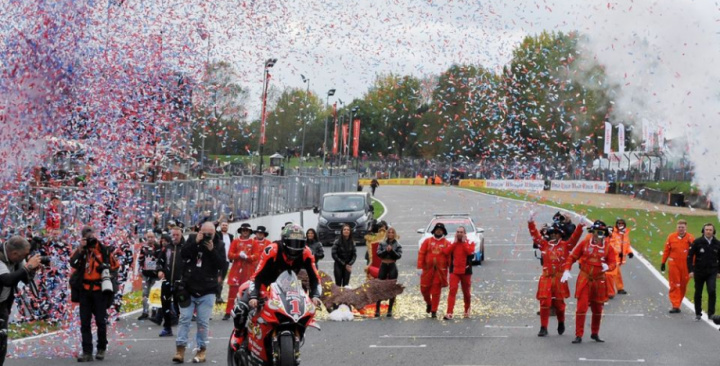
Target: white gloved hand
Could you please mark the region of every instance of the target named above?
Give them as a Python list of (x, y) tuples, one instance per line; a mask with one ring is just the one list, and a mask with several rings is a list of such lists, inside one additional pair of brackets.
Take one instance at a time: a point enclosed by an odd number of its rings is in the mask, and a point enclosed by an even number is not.
[(571, 280), (572, 276), (569, 270), (565, 270), (562, 276), (560, 282), (562, 283), (566, 283), (570, 278)]
[(247, 254), (243, 251), (241, 251), (239, 255), (241, 259), (247, 259)]
[(531, 210), (529, 214), (528, 221), (528, 222), (532, 222), (536, 220), (535, 219), (537, 213), (533, 210)]
[(602, 263), (602, 268), (603, 272), (605, 272), (609, 270), (609, 266), (606, 263)]

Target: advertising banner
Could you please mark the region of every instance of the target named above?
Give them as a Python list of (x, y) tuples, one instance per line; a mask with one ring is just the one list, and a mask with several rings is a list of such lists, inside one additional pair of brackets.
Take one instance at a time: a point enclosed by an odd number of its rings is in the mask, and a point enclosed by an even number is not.
[(496, 189), (503, 190), (520, 190), (538, 192), (543, 191), (544, 187), (544, 180), (486, 180), (485, 183), (486, 188)]
[(358, 157), (359, 152), (359, 148), (360, 126), (360, 119), (356, 119), (354, 120), (353, 139), (353, 157)]
[(569, 180), (552, 180), (551, 183), (551, 190), (554, 191), (582, 192), (589, 193), (606, 193), (607, 189), (607, 182), (601, 181), (591, 181)]

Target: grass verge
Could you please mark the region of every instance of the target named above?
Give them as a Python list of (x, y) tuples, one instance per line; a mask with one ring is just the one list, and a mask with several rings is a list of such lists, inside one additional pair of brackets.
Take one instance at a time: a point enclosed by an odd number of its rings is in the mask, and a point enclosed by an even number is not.
[(378, 219), (384, 212), (384, 206), (379, 203), (379, 201), (378, 201), (373, 198), (372, 201), (372, 205), (374, 210), (373, 214), (375, 219)]
[[(713, 223), (716, 227), (720, 227), (717, 216), (712, 214), (705, 216), (685, 216), (678, 214), (672, 214), (636, 209), (624, 209), (604, 208), (588, 205), (559, 203), (545, 199), (540, 199), (522, 192), (506, 191), (482, 188), (469, 188), (469, 189), (488, 194), (542, 204), (547, 204), (576, 212), (585, 215), (591, 220), (601, 220), (610, 225), (614, 225), (616, 219), (621, 218), (625, 219), (631, 231), (631, 245), (636, 253), (640, 253), (657, 268), (659, 268), (665, 243), (668, 235), (676, 230), (676, 221), (684, 218), (688, 223), (688, 230), (695, 238), (699, 237), (702, 226), (706, 223)], [(694, 282), (691, 278), (687, 288), (686, 297), (692, 301), (694, 294)], [(707, 309), (707, 296), (703, 297), (703, 309)], [(662, 274), (667, 278), (667, 272)]]

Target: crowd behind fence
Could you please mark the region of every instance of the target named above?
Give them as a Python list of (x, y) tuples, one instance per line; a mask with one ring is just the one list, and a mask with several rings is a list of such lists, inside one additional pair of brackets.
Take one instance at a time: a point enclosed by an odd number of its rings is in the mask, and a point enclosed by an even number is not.
[[(232, 220), (244, 219), (252, 217), (297, 211), (311, 208), (319, 204), (321, 198), (325, 193), (334, 192), (353, 191), (357, 189), (358, 175), (353, 172), (331, 176), (311, 175), (287, 176), (229, 176), (211, 177), (200, 180), (180, 180), (151, 183), (138, 182), (116, 190), (94, 191), (76, 187), (45, 187), (25, 186), (6, 202), (0, 213), (0, 229), (13, 231), (29, 226), (35, 231), (42, 229), (48, 213), (46, 209), (51, 197), (56, 196), (63, 202), (60, 214), (63, 228), (76, 228), (89, 223), (94, 213), (103, 212), (105, 216), (103, 226), (111, 226), (118, 222), (131, 222), (138, 228), (150, 228), (154, 223), (164, 227), (172, 220), (190, 226), (208, 219), (216, 220), (222, 217)], [(117, 220), (117, 215), (123, 215), (125, 220)]]

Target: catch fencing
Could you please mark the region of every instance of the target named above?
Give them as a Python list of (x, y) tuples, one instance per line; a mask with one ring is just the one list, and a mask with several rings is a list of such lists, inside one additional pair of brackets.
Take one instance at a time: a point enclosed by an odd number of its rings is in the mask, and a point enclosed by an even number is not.
[(358, 173), (350, 172), (333, 176), (313, 175), (281, 176), (247, 176), (211, 177), (200, 180), (179, 180), (153, 183), (129, 182), (112, 190), (105, 189), (100, 191), (74, 187), (43, 187), (25, 186), (4, 204), (0, 212), (0, 229), (11, 230), (32, 226), (35, 230), (42, 229), (46, 218), (50, 198), (57, 195), (63, 202), (60, 214), (63, 229), (76, 228), (88, 223), (101, 212), (104, 227), (117, 224), (124, 226), (129, 221), (141, 228), (151, 228), (155, 222), (164, 228), (171, 220), (190, 226), (206, 219), (215, 220), (222, 218), (239, 219), (305, 210), (317, 206), (325, 193), (335, 192), (356, 191), (358, 183)]

